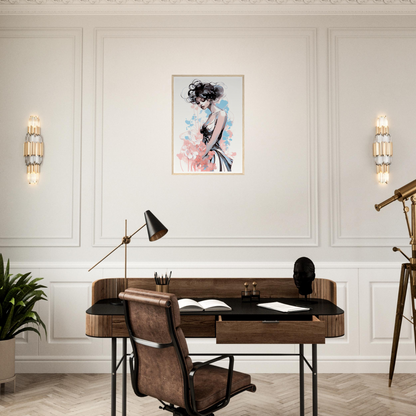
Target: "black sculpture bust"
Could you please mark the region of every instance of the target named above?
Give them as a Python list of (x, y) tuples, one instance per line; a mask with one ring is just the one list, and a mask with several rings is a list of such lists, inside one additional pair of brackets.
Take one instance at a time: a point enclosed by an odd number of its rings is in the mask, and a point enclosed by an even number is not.
[(294, 268), (294, 272), (293, 276), (295, 284), (298, 289), (300, 294), (305, 296), (312, 293), (312, 283), (315, 278), (315, 267), (313, 262), (309, 258), (305, 257), (302, 257), (295, 261)]

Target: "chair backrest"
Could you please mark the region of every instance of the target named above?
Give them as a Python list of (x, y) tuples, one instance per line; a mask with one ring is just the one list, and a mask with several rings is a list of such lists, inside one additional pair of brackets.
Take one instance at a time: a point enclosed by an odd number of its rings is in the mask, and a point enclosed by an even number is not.
[(188, 380), (184, 380), (192, 369), (192, 361), (190, 357), (185, 337), (180, 326), (180, 315), (178, 302), (176, 296), (172, 294), (139, 289), (128, 289), (118, 296), (125, 302), (126, 323), (130, 334), (135, 359), (133, 387), (139, 396), (147, 395), (185, 408), (185, 390), (188, 385)]

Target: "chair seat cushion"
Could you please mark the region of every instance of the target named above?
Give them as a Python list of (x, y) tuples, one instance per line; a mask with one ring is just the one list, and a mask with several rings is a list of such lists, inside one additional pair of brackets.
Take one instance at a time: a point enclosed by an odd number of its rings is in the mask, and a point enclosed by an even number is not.
[[(198, 411), (202, 411), (219, 402), (224, 399), (226, 393), (228, 370), (213, 365), (209, 365), (199, 369), (195, 375), (194, 381), (196, 405)], [(245, 390), (250, 389), (254, 391), (255, 387), (251, 383), (251, 376), (247, 374), (234, 371), (233, 372), (231, 392), (231, 396)]]

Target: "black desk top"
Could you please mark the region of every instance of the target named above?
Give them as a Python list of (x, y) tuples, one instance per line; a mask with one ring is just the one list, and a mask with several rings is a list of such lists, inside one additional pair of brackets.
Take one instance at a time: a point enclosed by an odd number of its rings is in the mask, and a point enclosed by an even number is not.
[[(328, 300), (320, 299), (284, 298), (262, 299), (258, 302), (244, 302), (239, 298), (230, 298), (226, 299), (221, 299), (233, 309), (229, 311), (217, 311), (185, 312), (181, 312), (181, 315), (220, 315), (223, 317), (233, 317), (234, 320), (248, 315), (254, 319), (263, 319), (271, 316), (287, 317), (287, 319), (292, 319), (289, 317), (308, 319), (316, 315), (339, 315), (345, 312)], [(91, 306), (85, 313), (95, 315), (123, 315), (124, 311), (122, 303), (114, 304), (119, 299), (104, 299)], [(293, 312), (287, 313), (275, 311), (257, 306), (257, 303), (267, 303), (277, 301), (291, 305), (310, 308), (310, 310), (298, 312)]]

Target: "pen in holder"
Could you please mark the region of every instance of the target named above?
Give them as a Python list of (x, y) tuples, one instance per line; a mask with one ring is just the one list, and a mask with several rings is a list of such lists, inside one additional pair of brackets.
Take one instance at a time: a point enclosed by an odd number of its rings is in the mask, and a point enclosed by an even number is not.
[(169, 285), (171, 278), (172, 272), (171, 270), (169, 277), (168, 276), (166, 272), (164, 276), (158, 276), (157, 272), (154, 273), (154, 277), (156, 286), (156, 291), (158, 292), (169, 293)]

